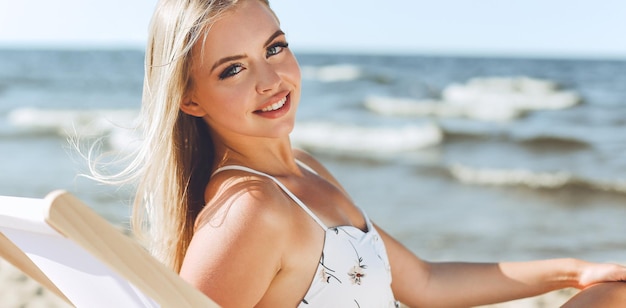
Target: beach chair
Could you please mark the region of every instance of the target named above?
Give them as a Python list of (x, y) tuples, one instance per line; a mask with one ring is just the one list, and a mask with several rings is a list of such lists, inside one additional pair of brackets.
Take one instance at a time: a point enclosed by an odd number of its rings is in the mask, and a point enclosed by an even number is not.
[(218, 307), (215, 303), (195, 288), (185, 282), (175, 273), (155, 259), (139, 244), (106, 221), (72, 195), (63, 191), (54, 191), (43, 199), (37, 199), (0, 196), (0, 256), (69, 303), (78, 307)]

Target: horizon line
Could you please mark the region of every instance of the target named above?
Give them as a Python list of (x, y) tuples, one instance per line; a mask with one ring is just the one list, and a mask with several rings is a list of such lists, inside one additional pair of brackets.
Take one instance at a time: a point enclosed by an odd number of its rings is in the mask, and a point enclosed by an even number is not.
[[(449, 49), (445, 50), (430, 48), (406, 48), (394, 51), (354, 47), (339, 48), (335, 50), (321, 47), (292, 47), (294, 54), (344, 55), (383, 56), (413, 56), (446, 57), (489, 58), (541, 59), (588, 60), (626, 61), (626, 52), (587, 52), (547, 51), (528, 51), (522, 52), (518, 51), (459, 48), (455, 50)], [(53, 51), (132, 51), (145, 52), (145, 44), (125, 42), (114, 43), (34, 43), (0, 42), (0, 50), (14, 50)]]

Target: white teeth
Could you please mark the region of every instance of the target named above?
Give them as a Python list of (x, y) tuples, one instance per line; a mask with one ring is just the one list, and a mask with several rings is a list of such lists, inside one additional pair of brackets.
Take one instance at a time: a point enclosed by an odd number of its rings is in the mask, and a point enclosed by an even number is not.
[(279, 109), (284, 106), (284, 105), (286, 101), (286, 97), (279, 101), (269, 106), (262, 109), (261, 111), (265, 112), (278, 110)]

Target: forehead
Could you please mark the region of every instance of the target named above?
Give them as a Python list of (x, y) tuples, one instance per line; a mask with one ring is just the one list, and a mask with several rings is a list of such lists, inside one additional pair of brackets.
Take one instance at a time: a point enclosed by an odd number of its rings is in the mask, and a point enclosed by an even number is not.
[(195, 52), (196, 55), (201, 57), (204, 65), (211, 65), (215, 61), (225, 57), (248, 54), (252, 50), (262, 48), (267, 39), (280, 28), (279, 22), (271, 10), (264, 4), (260, 1), (254, 0), (246, 0), (241, 2), (232, 9), (224, 13), (209, 27), (205, 39), (198, 42), (194, 49), (200, 52)]

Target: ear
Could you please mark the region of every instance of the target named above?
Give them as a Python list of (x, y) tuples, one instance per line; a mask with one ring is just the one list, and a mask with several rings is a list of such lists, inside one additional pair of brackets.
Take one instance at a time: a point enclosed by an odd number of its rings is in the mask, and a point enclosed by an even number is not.
[(181, 103), (180, 106), (181, 111), (189, 115), (197, 117), (203, 117), (207, 114), (206, 113), (202, 107), (197, 103), (192, 100), (188, 97), (185, 97)]

